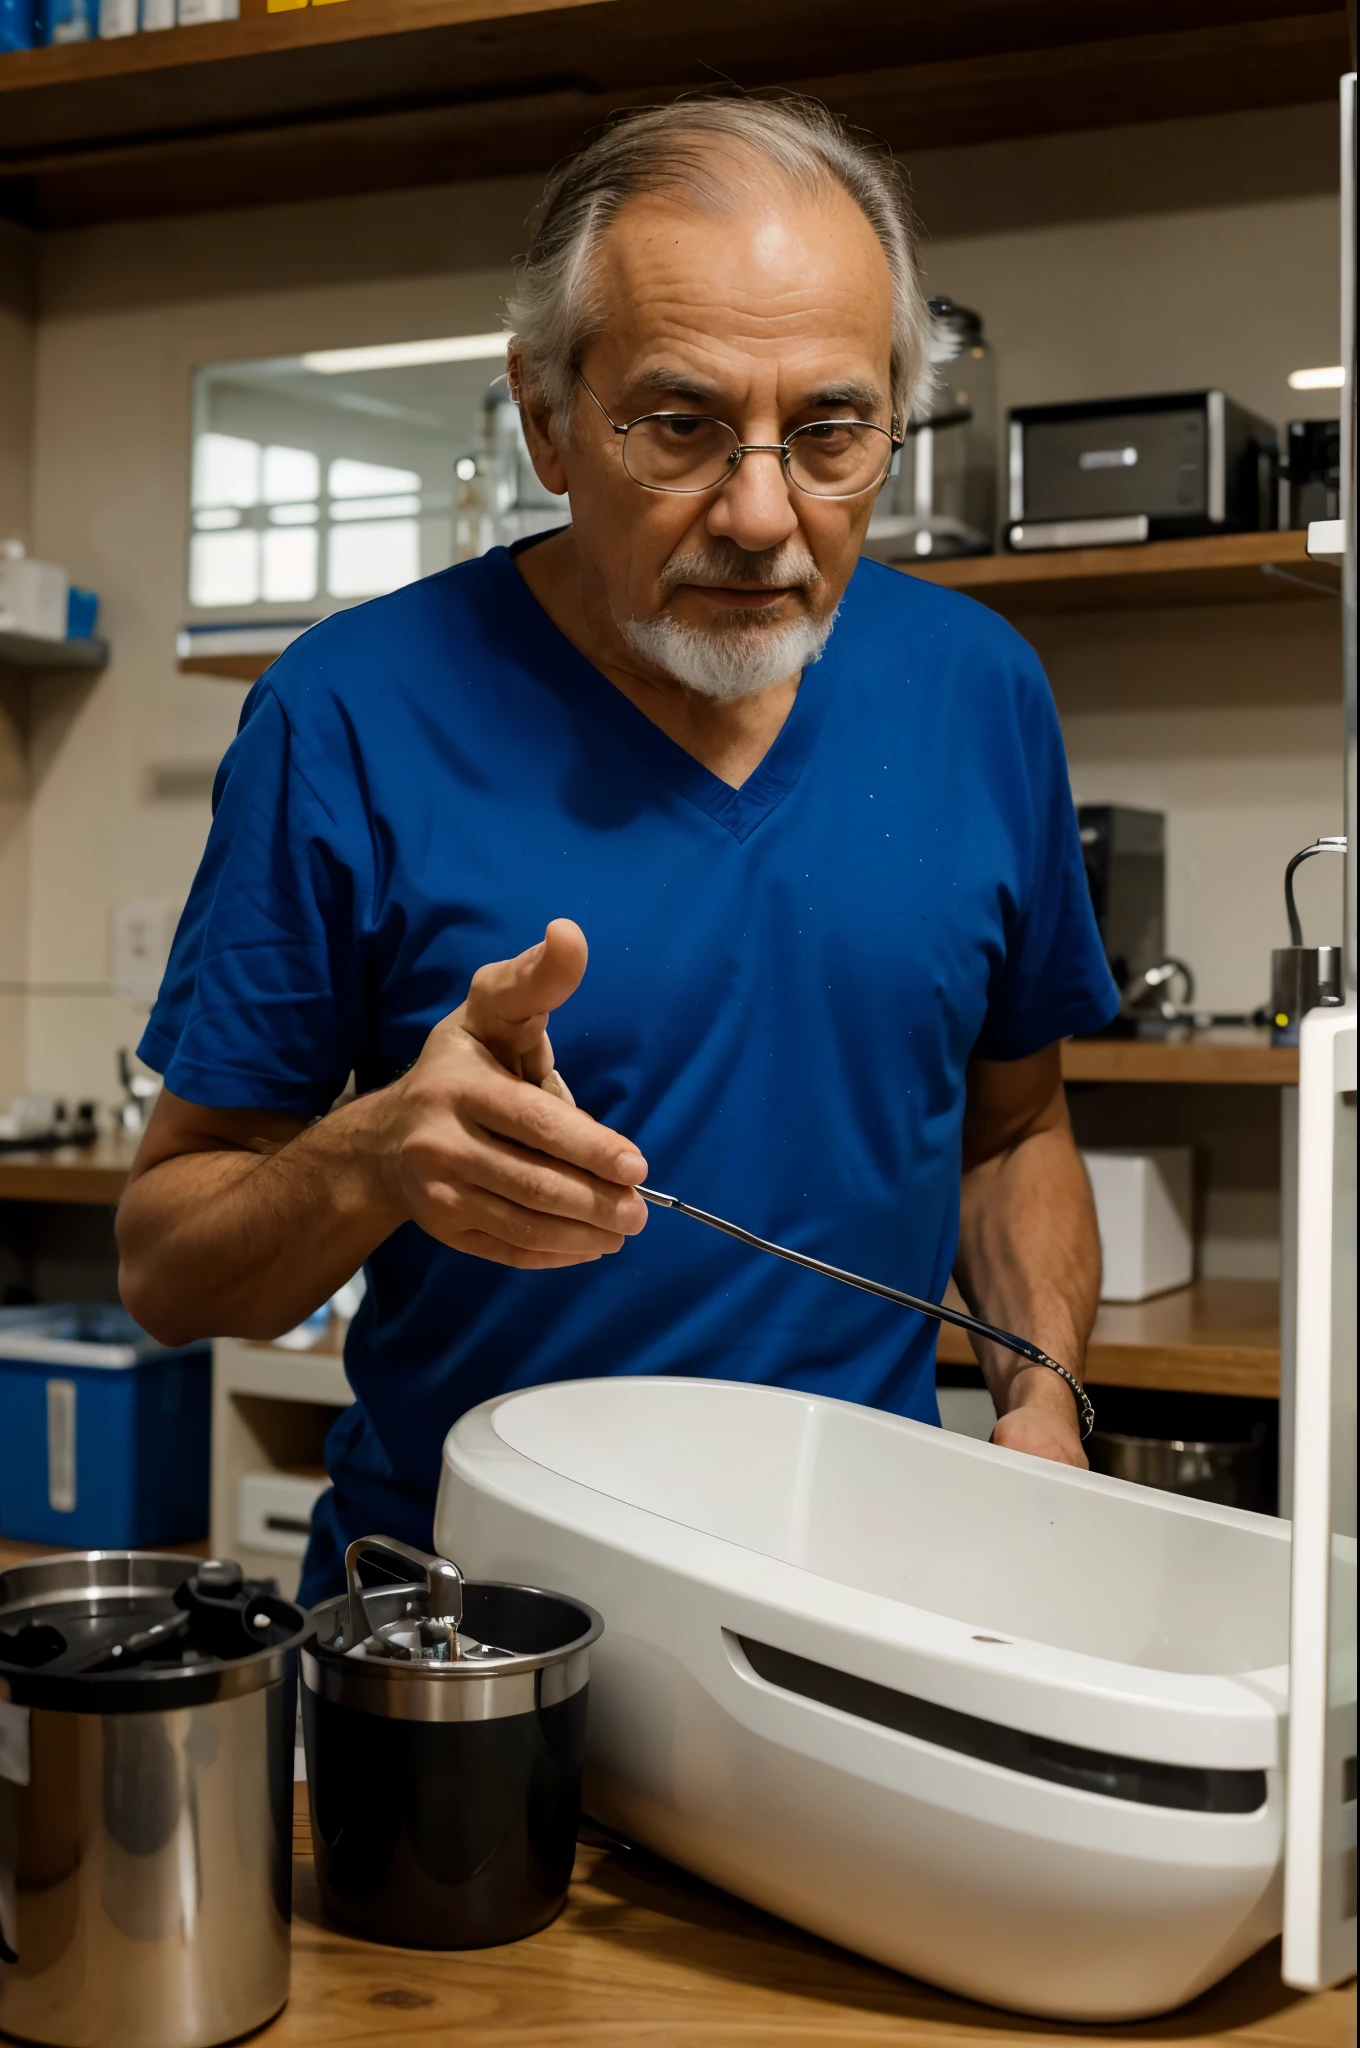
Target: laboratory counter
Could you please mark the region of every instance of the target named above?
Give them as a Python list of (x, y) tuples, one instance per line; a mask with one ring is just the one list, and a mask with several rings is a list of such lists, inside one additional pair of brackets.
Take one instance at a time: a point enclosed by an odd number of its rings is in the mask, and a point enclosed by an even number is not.
[(1191, 2006), (1157, 2021), (1089, 2028), (1025, 2019), (963, 2001), (868, 1963), (755, 1910), (640, 1850), (625, 1847), (585, 1823), (568, 1907), (553, 1925), (526, 1941), (499, 1948), (449, 1953), (403, 1950), (354, 1940), (322, 1923), (311, 1861), (306, 1786), (297, 1786), (292, 1995), (282, 2016), (255, 2038), (270, 2048), (330, 2048), (457, 2041), (459, 2048), (634, 2048), (793, 2048), (879, 2048), (879, 2043), (946, 2048), (948, 2043), (1094, 2041), (1238, 2044), (1238, 2048), (1339, 2048), (1355, 2039), (1354, 1986), (1312, 1997), (1291, 1991), (1280, 1982), (1278, 1943), (1272, 1945)]

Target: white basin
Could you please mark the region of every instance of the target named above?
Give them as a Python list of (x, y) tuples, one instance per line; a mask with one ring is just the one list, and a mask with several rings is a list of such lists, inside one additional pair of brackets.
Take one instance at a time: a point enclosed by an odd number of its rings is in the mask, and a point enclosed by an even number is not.
[(1168, 2010), (1215, 1982), (1279, 1930), (1290, 1535), (1287, 1524), (1064, 1469), (849, 1404), (738, 1383), (627, 1378), (559, 1384), (494, 1399), (464, 1416), (446, 1439), (435, 1543), (471, 1576), (528, 1581), (585, 1597), (606, 1619), (593, 1662), (586, 1808), (611, 1827), (755, 1904), (882, 1962), (970, 1997), (1058, 2019), (1123, 2020)]

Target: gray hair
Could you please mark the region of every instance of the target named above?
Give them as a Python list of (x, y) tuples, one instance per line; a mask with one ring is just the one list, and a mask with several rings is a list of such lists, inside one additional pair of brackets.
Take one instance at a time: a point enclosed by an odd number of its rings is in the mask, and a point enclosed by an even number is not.
[(903, 430), (913, 401), (928, 383), (927, 341), (930, 318), (917, 276), (915, 224), (906, 177), (885, 148), (859, 138), (847, 123), (814, 100), (793, 96), (763, 99), (713, 94), (626, 114), (555, 171), (548, 181), (527, 255), (517, 264), (517, 285), (508, 307), (526, 387), (566, 423), (576, 398), (575, 375), (584, 343), (600, 328), (603, 315), (594, 286), (594, 259), (603, 236), (625, 204), (642, 195), (671, 192), (706, 208), (727, 209), (734, 181), (715, 171), (715, 152), (749, 154), (771, 166), (800, 194), (816, 196), (837, 185), (859, 206), (883, 249), (892, 282), (893, 337), (890, 370), (894, 414)]

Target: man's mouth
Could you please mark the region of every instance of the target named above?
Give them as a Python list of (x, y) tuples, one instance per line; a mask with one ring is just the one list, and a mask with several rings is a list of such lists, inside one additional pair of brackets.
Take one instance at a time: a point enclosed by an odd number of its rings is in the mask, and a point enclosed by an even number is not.
[[(662, 568), (659, 580), (663, 603), (684, 596), (700, 601), (711, 625), (719, 619), (747, 616), (774, 621), (790, 620), (805, 610), (809, 594), (820, 579), (814, 560), (805, 546), (795, 540), (764, 551), (746, 551), (724, 538), (713, 538), (707, 545), (676, 552)], [(799, 601), (787, 614), (783, 608), (790, 599)]]
[(768, 586), (688, 584), (679, 587), (695, 592), (704, 599), (724, 609), (755, 611), (773, 609), (792, 593), (788, 587), (772, 587)]

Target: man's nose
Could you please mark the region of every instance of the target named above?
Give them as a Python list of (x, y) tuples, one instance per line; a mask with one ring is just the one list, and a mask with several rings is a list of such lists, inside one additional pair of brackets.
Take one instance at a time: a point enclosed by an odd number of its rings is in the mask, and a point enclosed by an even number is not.
[(780, 450), (745, 453), (724, 488), (716, 494), (707, 513), (706, 526), (711, 536), (728, 538), (747, 552), (758, 553), (784, 543), (798, 528), (799, 520)]

